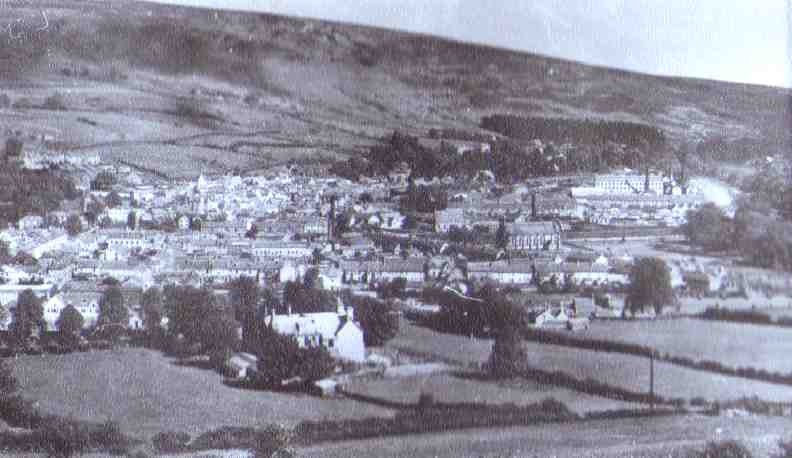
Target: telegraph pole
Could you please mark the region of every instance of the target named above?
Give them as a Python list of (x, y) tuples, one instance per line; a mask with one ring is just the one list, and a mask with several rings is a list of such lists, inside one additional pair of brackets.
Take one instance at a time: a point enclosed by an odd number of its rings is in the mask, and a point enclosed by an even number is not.
[(655, 409), (655, 405), (654, 382), (654, 351), (651, 351), (649, 356), (650, 358), (650, 407), (653, 412)]

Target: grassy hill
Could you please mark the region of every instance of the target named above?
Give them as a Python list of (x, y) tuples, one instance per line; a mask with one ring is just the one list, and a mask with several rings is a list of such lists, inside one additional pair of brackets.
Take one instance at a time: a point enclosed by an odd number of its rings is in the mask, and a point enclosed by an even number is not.
[[(658, 77), (586, 65), (542, 56), (375, 28), (261, 14), (229, 12), (115, 0), (10, 1), (0, 12), (0, 23), (6, 33), (0, 43), (0, 93), (9, 96), (12, 106), (0, 107), (0, 133), (22, 135), (28, 149), (93, 151), (146, 168), (161, 168), (186, 174), (226, 171), (234, 167), (253, 168), (289, 157), (354, 154), (394, 128), (420, 134), (432, 127), (477, 128), (482, 116), (498, 113), (556, 117), (606, 119), (638, 122), (662, 128), (674, 143), (705, 140), (719, 149), (738, 148), (737, 155), (786, 151), (789, 144), (788, 120), (792, 94), (786, 89), (680, 78)], [(57, 91), (62, 95), (66, 109), (57, 110), (45, 101)], [(174, 146), (186, 154), (173, 154)]]

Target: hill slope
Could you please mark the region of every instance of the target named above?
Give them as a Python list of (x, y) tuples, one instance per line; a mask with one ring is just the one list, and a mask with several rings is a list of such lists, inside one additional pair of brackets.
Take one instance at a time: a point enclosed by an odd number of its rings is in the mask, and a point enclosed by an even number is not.
[[(152, 159), (147, 165), (190, 174), (196, 170), (223, 171), (235, 166), (252, 167), (282, 158), (303, 155), (354, 153), (395, 128), (424, 133), (429, 127), (477, 127), (483, 115), (506, 113), (558, 117), (614, 119), (644, 123), (662, 128), (673, 142), (705, 141), (754, 154), (788, 151), (791, 93), (784, 89), (681, 78), (658, 77), (591, 66), (542, 56), (381, 29), (261, 14), (226, 12), (134, 2), (29, 0), (11, 2), (0, 13), (8, 38), (0, 41), (0, 88), (18, 108), (0, 108), (0, 126), (6, 135), (23, 133), (28, 148), (91, 150), (138, 164), (143, 147)], [(62, 95), (66, 110), (55, 110), (44, 101), (57, 91)], [(186, 160), (172, 155), (173, 145), (193, 145)]]

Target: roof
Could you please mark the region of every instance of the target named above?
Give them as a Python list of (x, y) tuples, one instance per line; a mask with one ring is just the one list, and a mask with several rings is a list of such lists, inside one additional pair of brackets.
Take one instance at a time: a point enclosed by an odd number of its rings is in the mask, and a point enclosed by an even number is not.
[(335, 312), (318, 312), (320, 313), (298, 314), (290, 314), (274, 315), (274, 321), (272, 316), (265, 317), (265, 323), (269, 324), (272, 323), (272, 326), (278, 333), (296, 336), (309, 336), (318, 334), (326, 339), (333, 338), (343, 326), (347, 322), (346, 317)]

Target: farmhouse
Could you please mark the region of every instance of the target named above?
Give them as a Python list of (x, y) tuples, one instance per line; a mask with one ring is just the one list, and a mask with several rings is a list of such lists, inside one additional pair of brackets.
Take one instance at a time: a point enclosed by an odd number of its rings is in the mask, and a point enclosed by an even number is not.
[(354, 320), (353, 308), (344, 308), (339, 305), (337, 312), (325, 312), (302, 314), (294, 314), (290, 311), (286, 314), (275, 314), (274, 310), (265, 320), (265, 325), (270, 326), (278, 333), (292, 336), (301, 348), (316, 346), (324, 347), (336, 358), (357, 362), (365, 361), (365, 349), (362, 330)]

